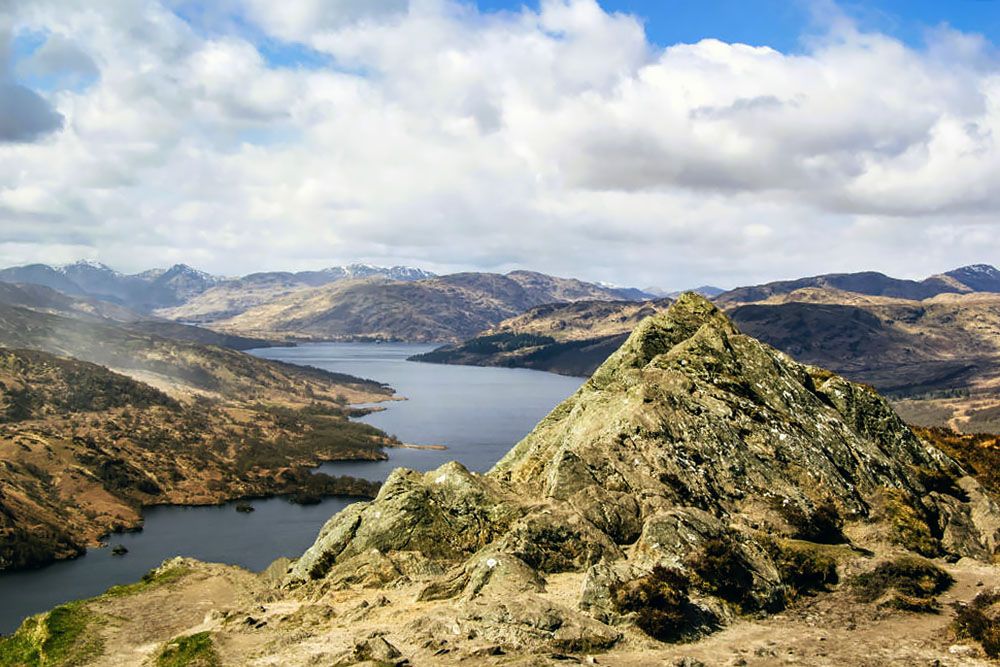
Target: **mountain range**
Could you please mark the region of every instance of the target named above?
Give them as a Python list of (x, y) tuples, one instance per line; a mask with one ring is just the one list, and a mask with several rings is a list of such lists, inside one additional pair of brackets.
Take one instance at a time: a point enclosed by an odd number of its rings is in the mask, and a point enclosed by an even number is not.
[[(607, 287), (574, 279), (560, 278), (530, 271), (515, 271), (504, 275), (487, 273), (462, 273), (408, 282), (374, 279), (340, 282), (290, 293), (226, 318), (211, 321), (212, 328), (245, 335), (298, 339), (383, 339), (416, 342), (454, 341), (470, 336), (528, 308), (545, 303), (598, 299), (619, 299), (633, 295), (633, 290)], [(184, 307), (159, 313), (175, 319), (189, 319), (190, 313), (208, 297), (208, 292)]]
[(504, 275), (487, 273), (460, 273), (441, 277), (417, 268), (400, 266), (385, 268), (360, 263), (316, 271), (255, 273), (236, 278), (213, 276), (182, 264), (127, 276), (95, 262), (80, 262), (60, 267), (39, 264), (0, 270), (0, 282), (46, 286), (72, 296), (118, 305), (136, 312), (135, 318), (158, 318), (203, 325), (241, 335), (291, 339), (388, 339), (418, 341), (453, 341), (465, 338), (537, 304), (585, 299), (646, 299), (650, 295), (633, 288), (622, 288), (519, 270)]
[[(445, 342), (449, 345), (419, 358), (424, 361), (528, 367), (574, 375), (588, 375), (613, 351), (643, 317), (665, 310), (676, 296), (652, 300), (646, 292), (523, 271), (432, 276), (415, 268), (354, 265), (314, 272), (260, 273), (232, 279), (216, 278), (183, 266), (125, 277), (103, 266), (79, 263), (60, 268), (36, 266), (8, 270), (3, 277), (59, 285), (63, 291), (43, 294), (27, 284), (9, 298), (47, 301), (50, 314), (72, 313), (130, 323), (133, 331), (245, 349), (274, 340), (289, 342), (316, 340), (398, 340), (414, 342)], [(917, 280), (899, 279), (875, 272), (829, 274), (737, 288), (712, 297), (743, 329), (799, 359), (827, 367), (885, 391), (913, 424), (947, 424), (967, 431), (1000, 429), (1000, 370), (1000, 270), (982, 263)], [(151, 301), (125, 289), (138, 284), (172, 305), (147, 310)], [(80, 358), (101, 362), (107, 355)]]
[(85, 260), (61, 266), (34, 264), (0, 270), (0, 281), (42, 285), (70, 295), (87, 296), (119, 304), (146, 313), (159, 309), (180, 305), (213, 288), (232, 283), (239, 289), (249, 289), (256, 285), (282, 284), (288, 286), (312, 287), (343, 280), (381, 277), (393, 280), (406, 281), (433, 277), (434, 274), (415, 268), (399, 266), (386, 268), (363, 264), (333, 267), (316, 271), (259, 273), (233, 279), (212, 275), (183, 264), (176, 264), (167, 269), (153, 269), (134, 274), (123, 274), (101, 263)]
[(974, 292), (1000, 292), (1000, 271), (991, 265), (979, 264), (960, 268), (919, 281), (893, 278), (879, 272), (836, 273), (785, 281), (772, 282), (761, 285), (737, 288), (716, 296), (716, 301), (721, 304), (748, 303), (764, 301), (772, 297), (779, 297), (804, 288), (833, 289), (857, 294), (916, 300), (921, 300), (948, 293), (960, 294)]

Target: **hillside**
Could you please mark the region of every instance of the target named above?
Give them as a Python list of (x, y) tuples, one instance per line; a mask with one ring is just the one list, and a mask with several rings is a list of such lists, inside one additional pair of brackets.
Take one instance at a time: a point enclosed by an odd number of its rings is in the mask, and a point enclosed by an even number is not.
[(461, 340), (492, 326), (531, 307), (544, 303), (590, 299), (621, 299), (622, 290), (537, 273), (518, 271), (504, 275), (484, 273), (463, 273), (409, 282), (380, 280), (344, 281), (313, 289), (298, 291), (230, 318), (213, 323), (213, 328), (242, 335), (326, 339), (382, 339), (418, 342)]
[(68, 295), (51, 288), (40, 285), (7, 283), (0, 281), (0, 304), (22, 307), (43, 312), (90, 320), (109, 320), (121, 322), (132, 322), (144, 319), (141, 314), (121, 306), (89, 297)]
[[(133, 330), (126, 326), (105, 322), (88, 322), (0, 304), (0, 346), (38, 350), (102, 365), (181, 397), (194, 393), (211, 397), (237, 397), (247, 400), (304, 400), (301, 392), (311, 385), (314, 378), (320, 382), (335, 375), (261, 359), (225, 348), (170, 339)], [(358, 384), (355, 390), (352, 382), (347, 383), (344, 392), (353, 400), (355, 395), (368, 395), (379, 390), (377, 383)], [(323, 392), (317, 385), (312, 390)]]
[[(738, 331), (719, 310), (699, 297), (684, 295), (665, 313), (646, 319), (580, 390), (557, 408), (486, 475), (472, 474), (455, 462), (428, 473), (394, 471), (372, 502), (354, 504), (328, 521), (313, 546), (295, 562), (279, 561), (257, 578), (237, 569), (176, 559), (135, 585), (30, 620), (1, 647), (28, 654), (58, 618), (79, 628), (66, 647), (106, 664), (164, 660), (179, 653), (220, 664), (419, 664), (540, 665), (581, 663), (618, 665), (929, 664), (984, 665), (983, 650), (994, 653), (993, 592), (1000, 579), (992, 561), (1000, 543), (1000, 507), (957, 463), (910, 431), (876, 392), (820, 369), (804, 365)], [(147, 622), (169, 599), (171, 618), (155, 625)], [(950, 634), (949, 627), (969, 628), (984, 644)]]
[(237, 497), (282, 494), (371, 494), (375, 487), (363, 481), (312, 476), (306, 467), (337, 458), (379, 458), (387, 437), (376, 429), (348, 421), (346, 408), (331, 398), (306, 411), (271, 405), (178, 401), (156, 389), (96, 365), (35, 351), (0, 348), (0, 515), (0, 570), (38, 565), (54, 559), (77, 556), (108, 532), (141, 526), (141, 507), (157, 504), (205, 504)]
[[(892, 396), (897, 407), (912, 424), (945, 425), (964, 431), (1000, 431), (1000, 294), (992, 292), (947, 292), (922, 300), (863, 294), (825, 287), (801, 287), (785, 293), (775, 292), (752, 304), (720, 298), (720, 304), (740, 327), (750, 334), (807, 363), (827, 367), (855, 381), (867, 383)], [(570, 308), (555, 306), (532, 309), (461, 343), (447, 346), (414, 359), (430, 362), (524, 367), (576, 375), (590, 375), (631, 329), (636, 305), (627, 303), (581, 302)]]
[(918, 281), (893, 278), (877, 272), (868, 272), (829, 274), (785, 281), (778, 281), (754, 286), (742, 287), (717, 295), (714, 300), (724, 307), (764, 301), (770, 298), (809, 288), (816, 288), (871, 296), (895, 298), (919, 301), (942, 294), (960, 294), (972, 292), (1000, 292), (1000, 270), (988, 265), (971, 265)]
[[(108, 531), (141, 525), (141, 506), (163, 503), (210, 503), (247, 495), (369, 493), (374, 489), (365, 483), (310, 475), (307, 466), (338, 458), (384, 458), (380, 448), (390, 440), (381, 432), (349, 421), (349, 403), (367, 403), (391, 398), (392, 389), (380, 383), (314, 369), (260, 359), (229, 348), (267, 344), (169, 322), (116, 322), (77, 311), (52, 289), (8, 286), (0, 291), (0, 474), (0, 569), (33, 565), (78, 554)], [(4, 304), (3, 300), (27, 303), (42, 310)]]
[(549, 304), (534, 307), (519, 315), (509, 318), (472, 339), (439, 348), (428, 353), (414, 356), (412, 360), (422, 362), (529, 368), (575, 376), (587, 376), (620, 346), (631, 331), (642, 319), (666, 310), (672, 300), (664, 299), (656, 301), (583, 301)]

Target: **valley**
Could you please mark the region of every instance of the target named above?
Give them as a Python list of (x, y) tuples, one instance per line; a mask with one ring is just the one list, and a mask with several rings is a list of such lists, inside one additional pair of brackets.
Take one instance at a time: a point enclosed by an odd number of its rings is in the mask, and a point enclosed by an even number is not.
[[(141, 513), (141, 532), (112, 533), (101, 537), (103, 547), (89, 549), (83, 556), (32, 570), (10, 571), (0, 575), (0, 598), (6, 601), (0, 612), (0, 634), (13, 632), (25, 617), (71, 600), (96, 596), (111, 586), (131, 583), (166, 559), (182, 556), (227, 563), (259, 572), (278, 557), (296, 557), (309, 546), (330, 515), (376, 492), (379, 484), (398, 466), (427, 471), (458, 457), (472, 469), (487, 470), (551, 408), (577, 388), (579, 380), (530, 371), (465, 367), (435, 367), (407, 362), (406, 357), (428, 346), (348, 344), (309, 344), (294, 348), (270, 348), (253, 351), (256, 356), (279, 356), (286, 362), (311, 365), (337, 374), (376, 375), (389, 381), (406, 400), (382, 404), (388, 407), (353, 419), (357, 428), (393, 434), (408, 443), (447, 446), (443, 451), (387, 447), (381, 460), (354, 458), (330, 461), (311, 469), (314, 477), (287, 479), (292, 495), (208, 505), (143, 504), (141, 510), (130, 502), (129, 515)], [(136, 455), (134, 470), (152, 470), (147, 480), (156, 480), (169, 470), (154, 452), (146, 452), (119, 437), (119, 456)], [(309, 491), (312, 478), (335, 481), (332, 489), (314, 485), (308, 506), (290, 501), (298, 493)], [(212, 475), (209, 484), (220, 485), (224, 475), (239, 475), (224, 463)], [(260, 496), (282, 491), (279, 485), (255, 478)], [(184, 483), (186, 490), (196, 489), (205, 477), (197, 473)], [(242, 503), (255, 508), (251, 513), (238, 513), (234, 507)], [(111, 550), (119, 545), (129, 549), (124, 556), (115, 556)], [(161, 499), (137, 493), (132, 496), (159, 503)], [(330, 497), (322, 491), (350, 494)], [(84, 474), (88, 471), (77, 463), (76, 471)]]

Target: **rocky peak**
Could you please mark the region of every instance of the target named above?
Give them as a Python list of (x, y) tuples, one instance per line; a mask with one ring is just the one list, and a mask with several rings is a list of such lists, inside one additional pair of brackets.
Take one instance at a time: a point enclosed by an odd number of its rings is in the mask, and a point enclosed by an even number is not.
[(671, 505), (686, 504), (723, 516), (744, 511), (766, 515), (766, 504), (793, 503), (806, 510), (833, 498), (849, 513), (866, 516), (871, 510), (864, 497), (884, 487), (903, 488), (910, 502), (918, 504), (923, 491), (906, 466), (940, 468), (959, 476), (957, 467), (922, 445), (875, 392), (817, 369), (804, 366), (764, 344), (740, 333), (712, 303), (689, 292), (661, 315), (648, 318), (576, 394), (560, 406), (506, 456), (489, 474), (523, 492), (567, 500), (584, 489), (599, 497), (608, 489), (640, 498), (644, 516)]
[[(1000, 542), (996, 521), (1000, 511), (973, 480), (947, 456), (919, 440), (872, 389), (851, 383), (827, 371), (807, 366), (740, 332), (711, 302), (688, 292), (662, 314), (646, 319), (578, 392), (561, 404), (486, 475), (476, 475), (453, 463), (426, 475), (397, 470), (372, 503), (354, 506), (332, 519), (318, 540), (290, 572), (290, 586), (321, 580), (325, 586), (423, 584), (422, 600), (446, 599), (473, 615), (479, 635), (559, 648), (560, 632), (596, 646), (617, 642), (616, 625), (637, 621), (629, 608), (629, 587), (671, 589), (677, 598), (676, 610), (694, 629), (715, 627), (738, 612), (780, 609), (796, 585), (785, 570), (784, 541), (862, 543), (866, 549), (908, 549), (930, 556), (992, 558)], [(582, 591), (574, 608), (554, 608), (542, 599), (547, 575), (568, 572), (584, 573)], [(519, 625), (509, 605), (515, 593), (522, 613), (546, 613), (557, 619), (550, 632)], [(723, 585), (701, 569), (707, 562), (740, 580)]]
[(595, 387), (601, 386), (625, 370), (642, 368), (659, 355), (667, 352), (680, 342), (689, 339), (705, 326), (710, 331), (727, 335), (736, 333), (734, 327), (725, 315), (707, 299), (691, 291), (682, 295), (672, 304), (667, 313), (650, 317), (640, 323), (622, 346), (593, 374), (591, 385)]

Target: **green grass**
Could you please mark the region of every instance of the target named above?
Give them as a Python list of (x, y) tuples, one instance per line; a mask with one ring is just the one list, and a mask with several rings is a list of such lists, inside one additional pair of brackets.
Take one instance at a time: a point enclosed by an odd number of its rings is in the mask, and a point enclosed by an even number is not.
[(182, 578), (191, 572), (191, 568), (181, 565), (177, 565), (161, 570), (152, 570), (144, 575), (139, 581), (129, 584), (113, 586), (104, 593), (102, 597), (122, 597), (136, 594), (152, 588), (168, 584)]
[(103, 639), (94, 631), (99, 619), (82, 601), (68, 603), (55, 608), (49, 612), (32, 617), (25, 621), (13, 635), (0, 639), (0, 667), (67, 667), (85, 664), (103, 653)]
[[(15, 633), (7, 637), (0, 637), (0, 667), (69, 667), (86, 664), (103, 653), (103, 640), (96, 631), (101, 621), (101, 617), (89, 609), (87, 600), (71, 602), (25, 620)], [(191, 572), (191, 568), (180, 564), (165, 569), (149, 571), (140, 581), (131, 584), (111, 587), (100, 598), (114, 598), (132, 595), (179, 580)], [(218, 663), (208, 662), (178, 662), (169, 664), (213, 665)]]
[(220, 667), (222, 663), (216, 650), (210, 632), (206, 631), (192, 635), (179, 637), (167, 643), (156, 659), (156, 667)]

